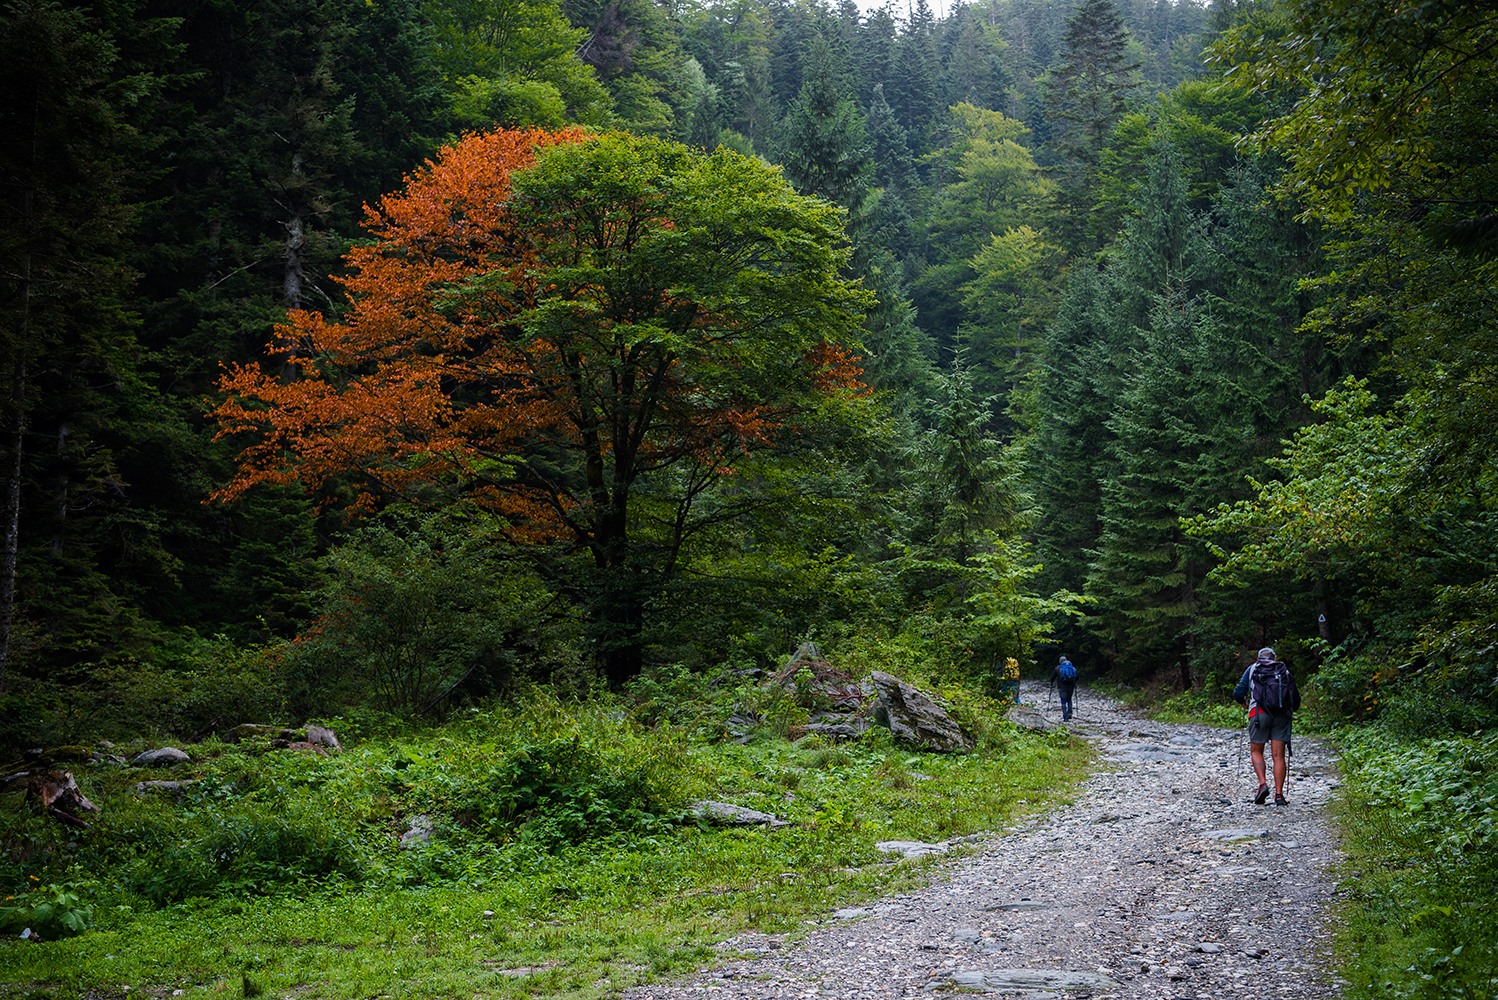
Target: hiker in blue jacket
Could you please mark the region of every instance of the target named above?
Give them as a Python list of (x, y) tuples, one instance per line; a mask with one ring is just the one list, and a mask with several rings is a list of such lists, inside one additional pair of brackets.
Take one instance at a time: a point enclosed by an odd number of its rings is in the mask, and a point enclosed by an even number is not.
[(1058, 665), (1054, 668), (1051, 680), (1058, 692), (1063, 712), (1063, 721), (1068, 721), (1072, 718), (1073, 704), (1073, 696), (1077, 679), (1077, 669), (1066, 656), (1062, 655), (1059, 659)]
[(1284, 794), (1287, 748), (1290, 743), (1293, 711), (1299, 706), (1299, 694), (1287, 666), (1279, 660), (1271, 647), (1260, 648), (1254, 662), (1246, 669), (1233, 693), (1234, 699), (1248, 707), (1248, 736), (1252, 764), (1259, 781), (1259, 787), (1253, 802), (1263, 805), (1269, 794), (1263, 745), (1270, 743), (1273, 766), (1275, 805), (1282, 806), (1288, 804)]

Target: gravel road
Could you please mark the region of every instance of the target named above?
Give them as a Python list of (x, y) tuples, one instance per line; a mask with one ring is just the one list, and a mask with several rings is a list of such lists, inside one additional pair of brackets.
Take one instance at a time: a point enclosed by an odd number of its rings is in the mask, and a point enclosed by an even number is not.
[[(723, 944), (729, 961), (687, 979), (629, 989), (628, 1000), (839, 997), (857, 1000), (955, 992), (1039, 998), (1304, 998), (1336, 996), (1340, 985), (1325, 969), (1326, 909), (1336, 889), (1328, 870), (1337, 850), (1322, 809), (1339, 785), (1331, 750), (1307, 739), (1294, 742), (1285, 807), (1257, 806), (1243, 733), (1142, 721), (1135, 712), (1081, 689), (1072, 728), (1099, 746), (1105, 764), (1080, 787), (1076, 803), (978, 841), (978, 852), (944, 867), (931, 887), (837, 913), (796, 941), (748, 934)], [(1044, 686), (1026, 682), (1022, 700), (1044, 703)]]

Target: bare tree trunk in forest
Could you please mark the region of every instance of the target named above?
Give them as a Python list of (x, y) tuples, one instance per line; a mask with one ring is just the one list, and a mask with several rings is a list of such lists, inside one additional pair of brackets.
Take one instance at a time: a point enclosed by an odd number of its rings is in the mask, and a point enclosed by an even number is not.
[[(24, 259), (19, 292), (20, 312), (13, 358), (10, 431), (10, 448), (5, 513), (5, 540), (3, 556), (0, 560), (0, 697), (5, 694), (10, 642), (14, 618), (15, 590), (18, 557), (23, 445), (25, 428), (26, 346), (29, 334), (29, 314), (31, 275), (31, 254), (27, 252)], [(32, 216), (32, 193), (29, 189), (23, 196), (23, 228), (29, 232)]]
[(67, 440), (70, 426), (64, 421), (58, 426), (56, 447), (58, 467), (54, 488), (54, 524), (52, 544), (52, 552), (54, 556), (61, 556), (63, 551), (65, 526), (68, 513), (69, 480), (67, 460)]

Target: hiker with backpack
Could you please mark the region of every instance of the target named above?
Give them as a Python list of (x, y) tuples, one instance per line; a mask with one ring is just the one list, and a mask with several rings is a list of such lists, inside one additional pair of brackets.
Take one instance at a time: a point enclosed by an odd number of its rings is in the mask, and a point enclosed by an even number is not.
[(1073, 702), (1073, 696), (1077, 679), (1077, 669), (1066, 656), (1062, 655), (1057, 666), (1053, 671), (1051, 682), (1058, 692), (1063, 712), (1063, 721), (1068, 721), (1072, 718)]
[(1269, 794), (1263, 745), (1270, 743), (1273, 764), (1275, 806), (1287, 805), (1284, 791), (1287, 752), (1291, 742), (1292, 715), (1300, 707), (1300, 695), (1287, 665), (1280, 661), (1271, 647), (1260, 648), (1255, 660), (1244, 673), (1233, 693), (1234, 699), (1248, 707), (1248, 736), (1252, 764), (1260, 784), (1254, 800), (1255, 804), (1264, 804)]

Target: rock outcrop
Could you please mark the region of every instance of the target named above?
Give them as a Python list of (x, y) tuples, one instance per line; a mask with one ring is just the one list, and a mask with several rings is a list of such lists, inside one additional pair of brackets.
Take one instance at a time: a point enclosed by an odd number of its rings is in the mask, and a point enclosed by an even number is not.
[(972, 749), (975, 743), (935, 698), (900, 679), (882, 671), (875, 671), (870, 675), (879, 697), (874, 713), (874, 721), (889, 728), (894, 735), (924, 748), (942, 752), (952, 752)]

